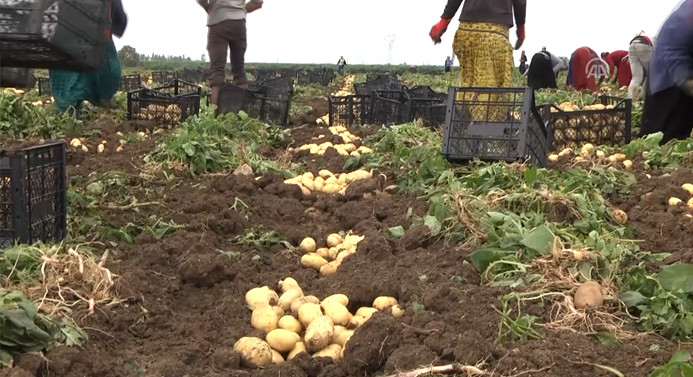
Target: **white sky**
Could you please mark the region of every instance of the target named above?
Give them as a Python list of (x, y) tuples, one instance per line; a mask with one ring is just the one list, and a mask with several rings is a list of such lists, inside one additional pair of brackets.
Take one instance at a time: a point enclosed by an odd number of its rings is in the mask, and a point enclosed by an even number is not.
[[(248, 16), (248, 49), (246, 55), (246, 62), (316, 63), (335, 64), (342, 54), (350, 64), (382, 64), (388, 62), (388, 49), (384, 36), (395, 35), (392, 56), (392, 64), (442, 64), (446, 56), (452, 53), (452, 42), (459, 12), (439, 45), (434, 46), (428, 35), (431, 26), (438, 21), (447, 0), (265, 0), (263, 8)], [(629, 41), (642, 29), (651, 37), (680, 0), (528, 0), (525, 49), (529, 57), (543, 47), (560, 56), (569, 56), (575, 49), (586, 45), (598, 52), (627, 49)], [(131, 45), (139, 52), (189, 56), (198, 59), (206, 52), (206, 14), (194, 0), (122, 0), (129, 17), (128, 27), (122, 40), (116, 39), (116, 46)], [(511, 32), (513, 44), (515, 40), (514, 28)]]

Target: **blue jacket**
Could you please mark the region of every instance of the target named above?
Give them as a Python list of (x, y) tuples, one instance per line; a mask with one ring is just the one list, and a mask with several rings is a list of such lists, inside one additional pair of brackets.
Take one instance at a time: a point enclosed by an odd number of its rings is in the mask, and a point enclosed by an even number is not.
[(667, 89), (683, 84), (687, 79), (693, 79), (693, 0), (685, 0), (669, 17), (664, 23), (657, 36), (649, 67), (647, 88), (648, 94), (655, 94)]
[(127, 16), (124, 11), (123, 6), (121, 0), (111, 0), (111, 16), (112, 18), (111, 33), (121, 38), (126, 28), (127, 24)]

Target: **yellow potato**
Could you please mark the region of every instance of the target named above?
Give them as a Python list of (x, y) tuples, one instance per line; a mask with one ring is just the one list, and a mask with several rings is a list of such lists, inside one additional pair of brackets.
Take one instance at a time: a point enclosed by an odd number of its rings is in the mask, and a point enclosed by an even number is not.
[(299, 308), (298, 317), (299, 320), (304, 327), (308, 327), (314, 320), (323, 316), (322, 310), (320, 304), (309, 303), (305, 303)]
[(631, 160), (624, 160), (622, 163), (627, 171), (628, 170), (632, 167), (633, 164)]
[(337, 344), (332, 344), (319, 351), (313, 354), (313, 358), (322, 357), (328, 357), (335, 361), (339, 361), (342, 356), (342, 347)]
[(324, 179), (326, 179), (334, 176), (334, 174), (328, 170), (324, 169), (319, 171), (318, 175)]
[(605, 152), (601, 150), (599, 150), (596, 152), (596, 156), (601, 159), (605, 157)]
[(627, 214), (623, 211), (617, 208), (616, 208), (612, 210), (611, 214), (614, 219), (617, 223), (621, 225), (625, 225), (627, 223), (628, 219), (628, 218)]
[(356, 245), (364, 239), (365, 239), (365, 237), (352, 234), (346, 236), (344, 242), (349, 244), (352, 245)]
[(690, 183), (686, 183), (682, 185), (682, 189), (686, 191), (690, 194), (693, 195), (693, 184)]
[(682, 203), (682, 200), (678, 198), (674, 197), (671, 197), (668, 201), (669, 206), (676, 206)]
[(292, 350), (298, 341), (299, 342), (301, 340), (300, 336), (296, 333), (289, 330), (283, 329), (276, 329), (271, 331), (267, 334), (266, 339), (267, 343), (275, 350), (281, 352), (288, 352)]
[(329, 258), (329, 250), (331, 249), (325, 248), (320, 248), (316, 250), (316, 254), (317, 254), (321, 257), (327, 259)]
[(302, 185), (300, 185), (301, 190), (303, 195), (305, 195), (307, 196), (312, 194), (311, 190), (310, 190), (306, 187)]
[(325, 179), (325, 185), (336, 184), (338, 184), (338, 178), (334, 176), (331, 176)]
[(234, 350), (240, 357), (243, 366), (250, 368), (262, 368), (271, 364), (273, 359), (272, 350), (269, 344), (261, 339), (253, 337), (243, 337), (234, 344)]
[(352, 316), (346, 307), (338, 302), (334, 301), (330, 301), (326, 302), (322, 302), (321, 304), (324, 314), (332, 319), (334, 325), (346, 326), (349, 322)]
[(313, 186), (316, 191), (322, 191), (324, 187), (325, 183), (324, 179), (321, 177), (317, 177), (313, 182)]
[(312, 253), (316, 252), (316, 241), (312, 238), (308, 237), (304, 239), (303, 239), (300, 245), (299, 246), (299, 250), (305, 254)]
[(394, 318), (399, 318), (403, 317), (405, 311), (398, 305), (395, 305), (391, 307), (391, 312)]
[(359, 316), (368, 319), (376, 312), (378, 311), (377, 309), (370, 307), (362, 307), (357, 310), (355, 316)]
[(290, 351), (288, 355), (287, 360), (291, 360), (295, 358), (296, 356), (302, 352), (307, 352), (305, 344), (301, 341), (296, 343), (295, 347)]
[(248, 291), (245, 297), (248, 307), (252, 310), (258, 305), (275, 305), (279, 302), (279, 297), (276, 292), (275, 292), (266, 286), (255, 288)]
[(253, 311), (251, 317), (251, 326), (255, 329), (263, 331), (267, 333), (277, 328), (279, 317), (271, 306), (266, 305), (264, 306), (256, 307)]
[(693, 208), (693, 198), (691, 198), (687, 203), (687, 205), (689, 208)]
[(601, 285), (597, 282), (593, 281), (589, 281), (579, 286), (575, 293), (574, 302), (576, 309), (584, 309), (588, 307), (596, 308), (603, 305), (604, 299)]
[(315, 176), (311, 172), (307, 172), (303, 174), (302, 177), (304, 179), (314, 180)]
[(285, 361), (283, 357), (280, 353), (275, 350), (272, 350), (272, 363), (275, 364), (281, 364)]
[(327, 237), (327, 241), (328, 247), (334, 247), (343, 243), (344, 239), (338, 234), (334, 233), (332, 234), (331, 234)]
[(305, 267), (309, 267), (318, 270), (329, 262), (327, 260), (319, 256), (318, 254), (313, 253), (311, 254), (307, 254), (303, 255), (301, 259), (301, 264)]
[(285, 311), (290, 311), (291, 305), (294, 301), (303, 297), (303, 291), (299, 288), (293, 288), (283, 293), (280, 297), (278, 305)]
[(294, 279), (290, 277), (288, 277), (278, 283), (279, 287), (282, 292), (287, 292), (288, 290), (295, 289), (301, 289), (299, 283)]
[(342, 326), (334, 326), (334, 333), (331, 340), (331, 343), (340, 345), (341, 347), (345, 347), (346, 343), (354, 334), (354, 330), (349, 330)]
[(283, 308), (279, 306), (271, 306), (272, 309), (276, 314), (278, 318), (281, 318), (285, 313)]
[(342, 146), (345, 151), (349, 153), (354, 152), (357, 150), (357, 149), (354, 144), (350, 143), (346, 143), (348, 144), (343, 144), (343, 146)]
[(557, 162), (559, 160), (559, 156), (556, 154), (551, 154), (548, 156), (548, 160), (552, 162)]
[(337, 270), (341, 264), (341, 262), (337, 261), (332, 261), (321, 267), (319, 271), (320, 275), (324, 277), (327, 276), (331, 275), (337, 272)]
[(335, 194), (340, 192), (341, 188), (339, 185), (335, 184), (326, 184), (323, 188), (323, 190), (322, 191), (329, 194)]
[(327, 316), (322, 316), (317, 318), (308, 325), (304, 337), (304, 342), (308, 351), (315, 352), (322, 350), (328, 346), (334, 333), (334, 324), (331, 318)]
[(312, 191), (313, 189), (314, 191), (314, 181), (312, 178), (306, 177), (304, 176), (302, 179), (301, 184), (308, 189)]
[(285, 315), (279, 319), (278, 324), (278, 328), (286, 330), (291, 331), (297, 334), (300, 334), (302, 330), (302, 326), (300, 322), (294, 317), (290, 315)]
[(346, 295), (342, 294), (335, 294), (330, 296), (329, 296), (322, 300), (322, 303), (331, 302), (336, 302), (346, 307), (349, 303), (349, 299)]
[(358, 328), (364, 324), (368, 319), (361, 316), (355, 315), (354, 315), (346, 327), (347, 329), (354, 330)]
[(294, 317), (298, 317), (300, 308), (302, 305), (308, 303), (319, 304), (320, 302), (318, 298), (314, 296), (305, 296), (293, 302), (291, 306), (291, 313)]
[(333, 248), (328, 249), (328, 257), (327, 259), (331, 260), (335, 260), (340, 251), (340, 249), (336, 247), (331, 247)]
[(375, 299), (373, 303), (373, 307), (376, 309), (380, 311), (385, 310), (385, 309), (398, 304), (397, 298), (385, 296), (380, 296)]

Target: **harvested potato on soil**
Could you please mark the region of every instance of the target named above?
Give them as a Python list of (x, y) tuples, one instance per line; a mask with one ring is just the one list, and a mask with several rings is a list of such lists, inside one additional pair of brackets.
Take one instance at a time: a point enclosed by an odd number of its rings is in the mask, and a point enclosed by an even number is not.
[(331, 340), (331, 343), (340, 345), (341, 347), (345, 347), (346, 343), (354, 334), (354, 330), (350, 330), (343, 326), (334, 326), (334, 333)]
[(373, 307), (377, 310), (381, 311), (385, 309), (398, 304), (397, 298), (385, 296), (381, 296), (376, 298), (373, 303)]
[(346, 326), (346, 328), (350, 330), (354, 330), (358, 328), (369, 319), (356, 315), (355, 314)]
[(589, 281), (580, 285), (576, 291), (574, 298), (574, 304), (577, 309), (584, 309), (588, 307), (594, 308), (599, 307), (603, 305), (604, 299), (601, 286), (598, 282), (594, 281)]
[(676, 206), (682, 203), (682, 200), (678, 198), (674, 197), (670, 197), (668, 201), (669, 206)]
[(300, 286), (298, 282), (294, 279), (290, 277), (288, 277), (278, 283), (279, 287), (282, 292), (287, 292), (288, 290), (295, 289), (300, 289)]
[(251, 326), (255, 329), (263, 331), (267, 333), (277, 328), (278, 324), (279, 317), (275, 311), (271, 306), (266, 305), (257, 307), (253, 310), (251, 317)]
[(346, 307), (349, 303), (349, 299), (346, 295), (342, 294), (335, 294), (330, 296), (329, 296), (322, 300), (322, 303), (332, 302), (336, 302)]
[(312, 238), (308, 237), (304, 239), (303, 239), (299, 246), (299, 250), (305, 254), (314, 253), (316, 250), (316, 241)]
[(343, 243), (344, 239), (338, 234), (334, 233), (335, 234), (330, 234), (327, 238), (327, 244), (329, 248), (331, 248), (339, 245)]
[(391, 307), (391, 313), (394, 318), (399, 318), (403, 317), (404, 313), (404, 311), (399, 305), (395, 305)]
[(300, 334), (303, 328), (300, 322), (293, 316), (289, 315), (285, 315), (279, 319), (278, 324), (278, 328), (288, 330), (293, 332), (297, 334)]
[(314, 253), (312, 254), (306, 254), (302, 256), (301, 261), (301, 265), (312, 268), (316, 270), (320, 270), (320, 268), (328, 263), (327, 260)]
[(243, 337), (234, 344), (234, 351), (239, 354), (243, 366), (250, 368), (262, 368), (271, 364), (273, 360), (273, 355), (272, 350), (269, 344), (261, 339), (253, 337)]
[(245, 297), (247, 306), (252, 310), (259, 305), (275, 305), (279, 302), (279, 297), (276, 292), (275, 292), (266, 286), (255, 288), (248, 291)]
[(319, 271), (321, 276), (324, 277), (331, 275), (337, 272), (338, 267), (341, 265), (341, 261), (339, 261), (335, 260), (335, 261), (330, 262), (321, 267), (320, 267)]
[(285, 292), (281, 295), (277, 306), (281, 307), (285, 311), (291, 310), (291, 305), (294, 301), (303, 297), (303, 291), (299, 288), (294, 288)]
[(287, 357), (287, 360), (291, 360), (295, 358), (296, 356), (302, 352), (307, 352), (305, 344), (301, 341), (298, 341), (295, 346), (289, 353)]
[(285, 361), (283, 357), (280, 353), (275, 350), (272, 350), (272, 363), (275, 364), (281, 364)]
[(291, 306), (291, 314), (296, 317), (298, 317), (300, 308), (303, 304), (308, 303), (319, 304), (320, 302), (318, 298), (314, 296), (305, 296), (293, 302)]
[(682, 189), (686, 191), (690, 194), (693, 195), (693, 184), (690, 183), (686, 183), (682, 185)]
[(325, 348), (313, 354), (313, 358), (322, 357), (328, 357), (336, 361), (340, 361), (342, 354), (342, 347), (337, 344), (330, 344)]
[(299, 320), (304, 327), (308, 327), (311, 323), (323, 315), (321, 307), (319, 304), (311, 303), (305, 303), (300, 307), (299, 312)]
[(352, 315), (346, 307), (340, 303), (335, 301), (321, 302), (321, 306), (325, 315), (331, 318), (334, 324), (335, 325), (346, 326), (351, 319)]
[(378, 311), (377, 309), (370, 307), (360, 307), (355, 314), (355, 316), (359, 316), (368, 319), (376, 312)]
[(614, 219), (617, 223), (621, 225), (625, 225), (627, 223), (628, 219), (628, 218), (627, 214), (623, 211), (617, 208), (613, 208), (615, 209), (612, 209), (611, 214)]
[(283, 329), (276, 329), (271, 331), (267, 334), (266, 339), (267, 343), (275, 350), (281, 352), (288, 352), (292, 350), (298, 341), (299, 342), (301, 340), (300, 336), (295, 332)]
[(313, 321), (307, 326), (304, 338), (304, 342), (308, 351), (315, 352), (322, 350), (328, 346), (334, 333), (334, 324), (331, 318), (327, 316), (321, 316)]

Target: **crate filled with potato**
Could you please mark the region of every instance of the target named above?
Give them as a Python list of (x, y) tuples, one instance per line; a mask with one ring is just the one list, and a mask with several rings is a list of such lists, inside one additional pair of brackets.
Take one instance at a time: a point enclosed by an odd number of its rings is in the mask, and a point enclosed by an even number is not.
[(127, 110), (128, 120), (152, 121), (157, 123), (158, 125), (173, 126), (185, 121), (189, 116), (198, 114), (200, 108), (201, 88), (195, 85), (178, 80), (174, 80), (173, 84), (153, 89), (143, 88), (134, 91), (128, 92)]
[(601, 96), (598, 102), (581, 108), (570, 102), (565, 102), (558, 105), (545, 105), (541, 108), (544, 116), (550, 112), (550, 125), (553, 141), (554, 150), (562, 150), (566, 148), (578, 149), (586, 143), (597, 145), (625, 145), (631, 141), (632, 111), (632, 100), (623, 98), (606, 96)]

